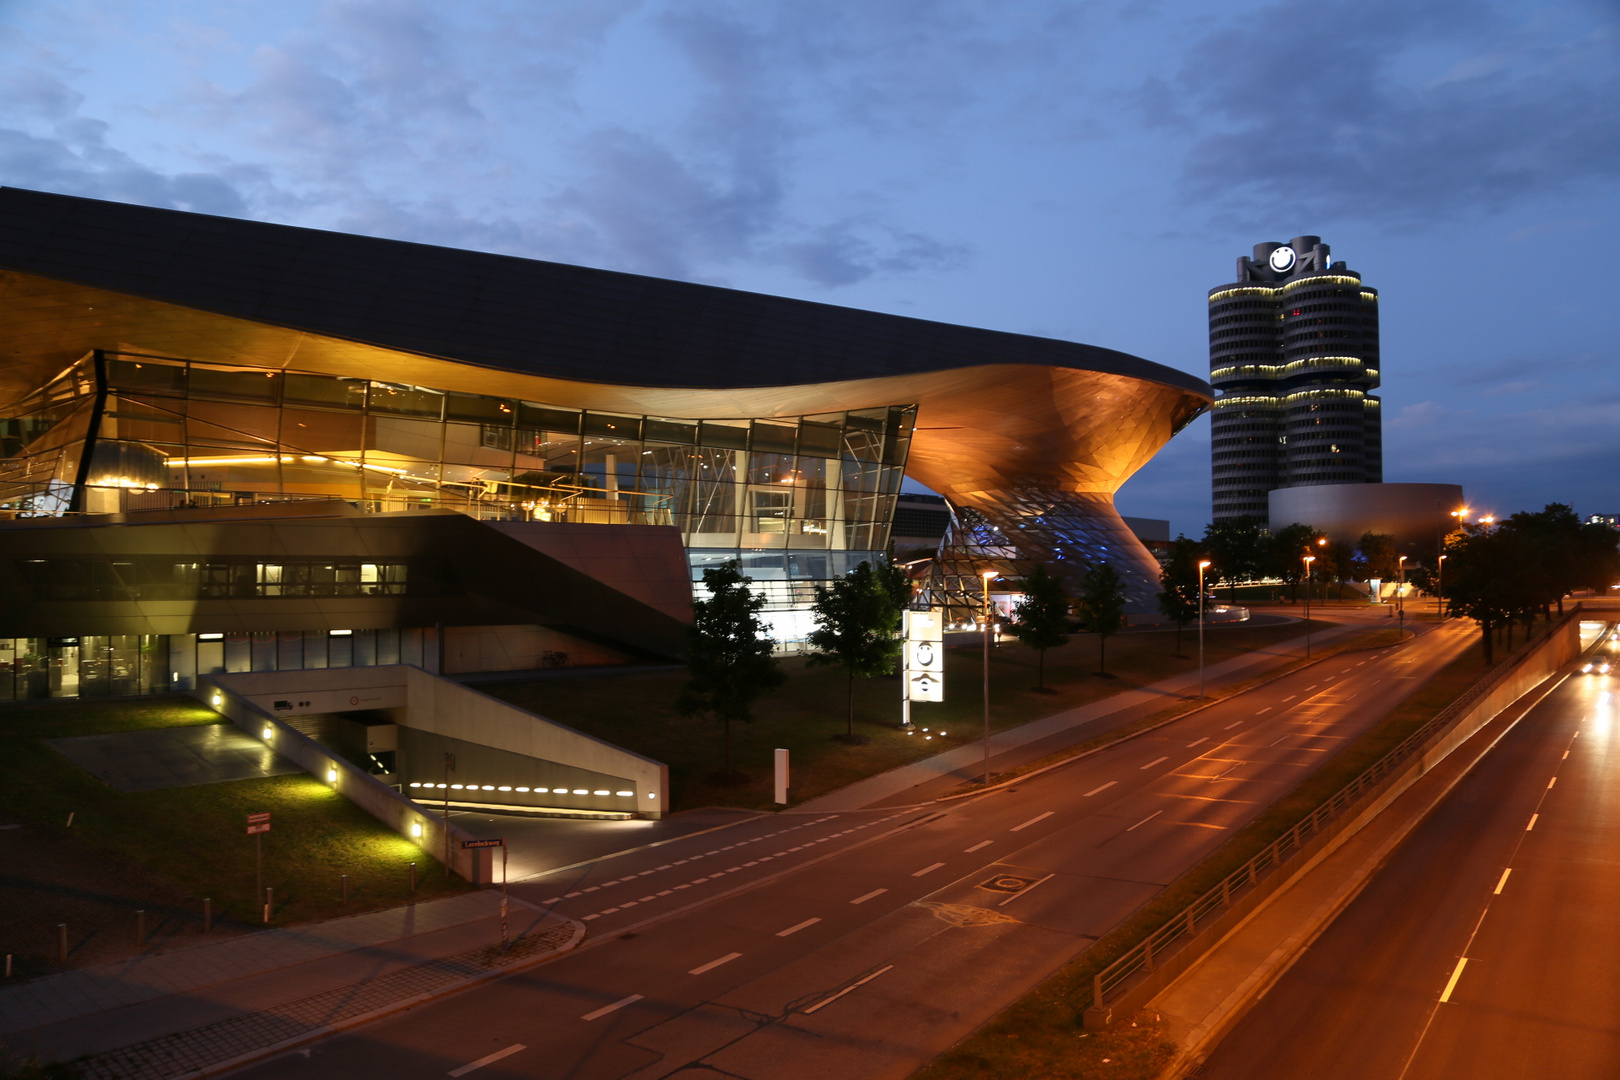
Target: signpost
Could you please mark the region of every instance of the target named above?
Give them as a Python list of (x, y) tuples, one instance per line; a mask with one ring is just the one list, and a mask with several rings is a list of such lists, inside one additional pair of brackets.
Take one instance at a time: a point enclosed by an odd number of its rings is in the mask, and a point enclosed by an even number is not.
[(502, 896), (500, 909), (501, 925), (501, 952), (507, 951), (509, 931), (508, 927), (509, 903), (507, 888), (507, 848), (503, 838), (461, 840), (461, 848), (465, 850), (500, 847), (502, 851)]
[(248, 813), (247, 818), (246, 834), (255, 837), (256, 851), (256, 904), (263, 903), (262, 864), (262, 835), (271, 831), (271, 811)]
[(908, 610), (904, 613), (905, 625), (905, 665), (903, 681), (903, 705), (902, 726), (911, 725), (910, 707), (912, 701), (943, 702), (943, 618), (941, 612)]

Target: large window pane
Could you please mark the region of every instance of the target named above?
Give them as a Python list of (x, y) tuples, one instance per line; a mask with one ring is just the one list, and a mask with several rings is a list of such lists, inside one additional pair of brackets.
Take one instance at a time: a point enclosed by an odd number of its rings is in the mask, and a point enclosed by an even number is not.
[(207, 398), (237, 401), (275, 402), (279, 395), (280, 378), (278, 372), (255, 369), (230, 368), (192, 363), (189, 381), (189, 394), (193, 399)]

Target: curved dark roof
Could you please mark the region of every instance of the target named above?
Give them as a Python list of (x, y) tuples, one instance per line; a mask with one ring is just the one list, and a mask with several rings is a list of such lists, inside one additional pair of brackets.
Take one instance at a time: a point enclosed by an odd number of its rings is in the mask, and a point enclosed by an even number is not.
[(1211, 387), (1194, 376), (1120, 352), (1077, 343), (974, 328), (715, 287), (543, 261), (0, 187), (0, 267), (325, 336), (493, 368), (570, 380), (656, 387), (727, 388), (828, 382), (990, 364), (1026, 364), (1097, 371), (1159, 382), (1209, 399)]

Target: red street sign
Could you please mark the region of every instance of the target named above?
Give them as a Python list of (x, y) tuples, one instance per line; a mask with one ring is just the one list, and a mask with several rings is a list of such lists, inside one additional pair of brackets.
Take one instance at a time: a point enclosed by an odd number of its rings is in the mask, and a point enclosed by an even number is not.
[(247, 825), (246, 834), (251, 835), (267, 833), (271, 830), (271, 825), (267, 822)]
[(492, 839), (463, 840), (460, 845), (462, 849), (475, 849), (501, 847), (504, 846), (504, 838)]
[(247, 815), (247, 820), (249, 824), (257, 824), (268, 823), (271, 819), (271, 812), (255, 812)]

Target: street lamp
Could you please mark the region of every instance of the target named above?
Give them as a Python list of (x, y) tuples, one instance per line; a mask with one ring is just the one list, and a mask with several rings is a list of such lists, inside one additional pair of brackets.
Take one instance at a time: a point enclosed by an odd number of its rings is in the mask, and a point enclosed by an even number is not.
[(1398, 579), (1396, 599), (1399, 623), (1400, 636), (1404, 638), (1404, 566), (1407, 556), (1402, 555), (1398, 557)]
[(983, 623), (983, 699), (984, 747), (983, 754), (984, 783), (987, 788), (990, 781), (990, 689), (989, 666), (991, 622), (989, 584), (999, 574), (994, 570), (981, 571), (982, 583)]
[(1443, 602), (1443, 563), (1449, 556), (1440, 553), (1437, 560), (1437, 617), (1440, 622), (1445, 621)]
[(1198, 589), (1199, 593), (1198, 614), (1199, 690), (1199, 698), (1203, 699), (1205, 690), (1204, 673), (1204, 623), (1205, 589), (1204, 584), (1205, 570), (1211, 566), (1211, 561), (1203, 560), (1198, 562)]
[(1310, 603), (1311, 597), (1311, 565), (1315, 560), (1315, 556), (1305, 555), (1302, 560), (1304, 566), (1305, 588), (1305, 620), (1307, 624), (1306, 647), (1306, 658), (1310, 659), (1311, 653)]

